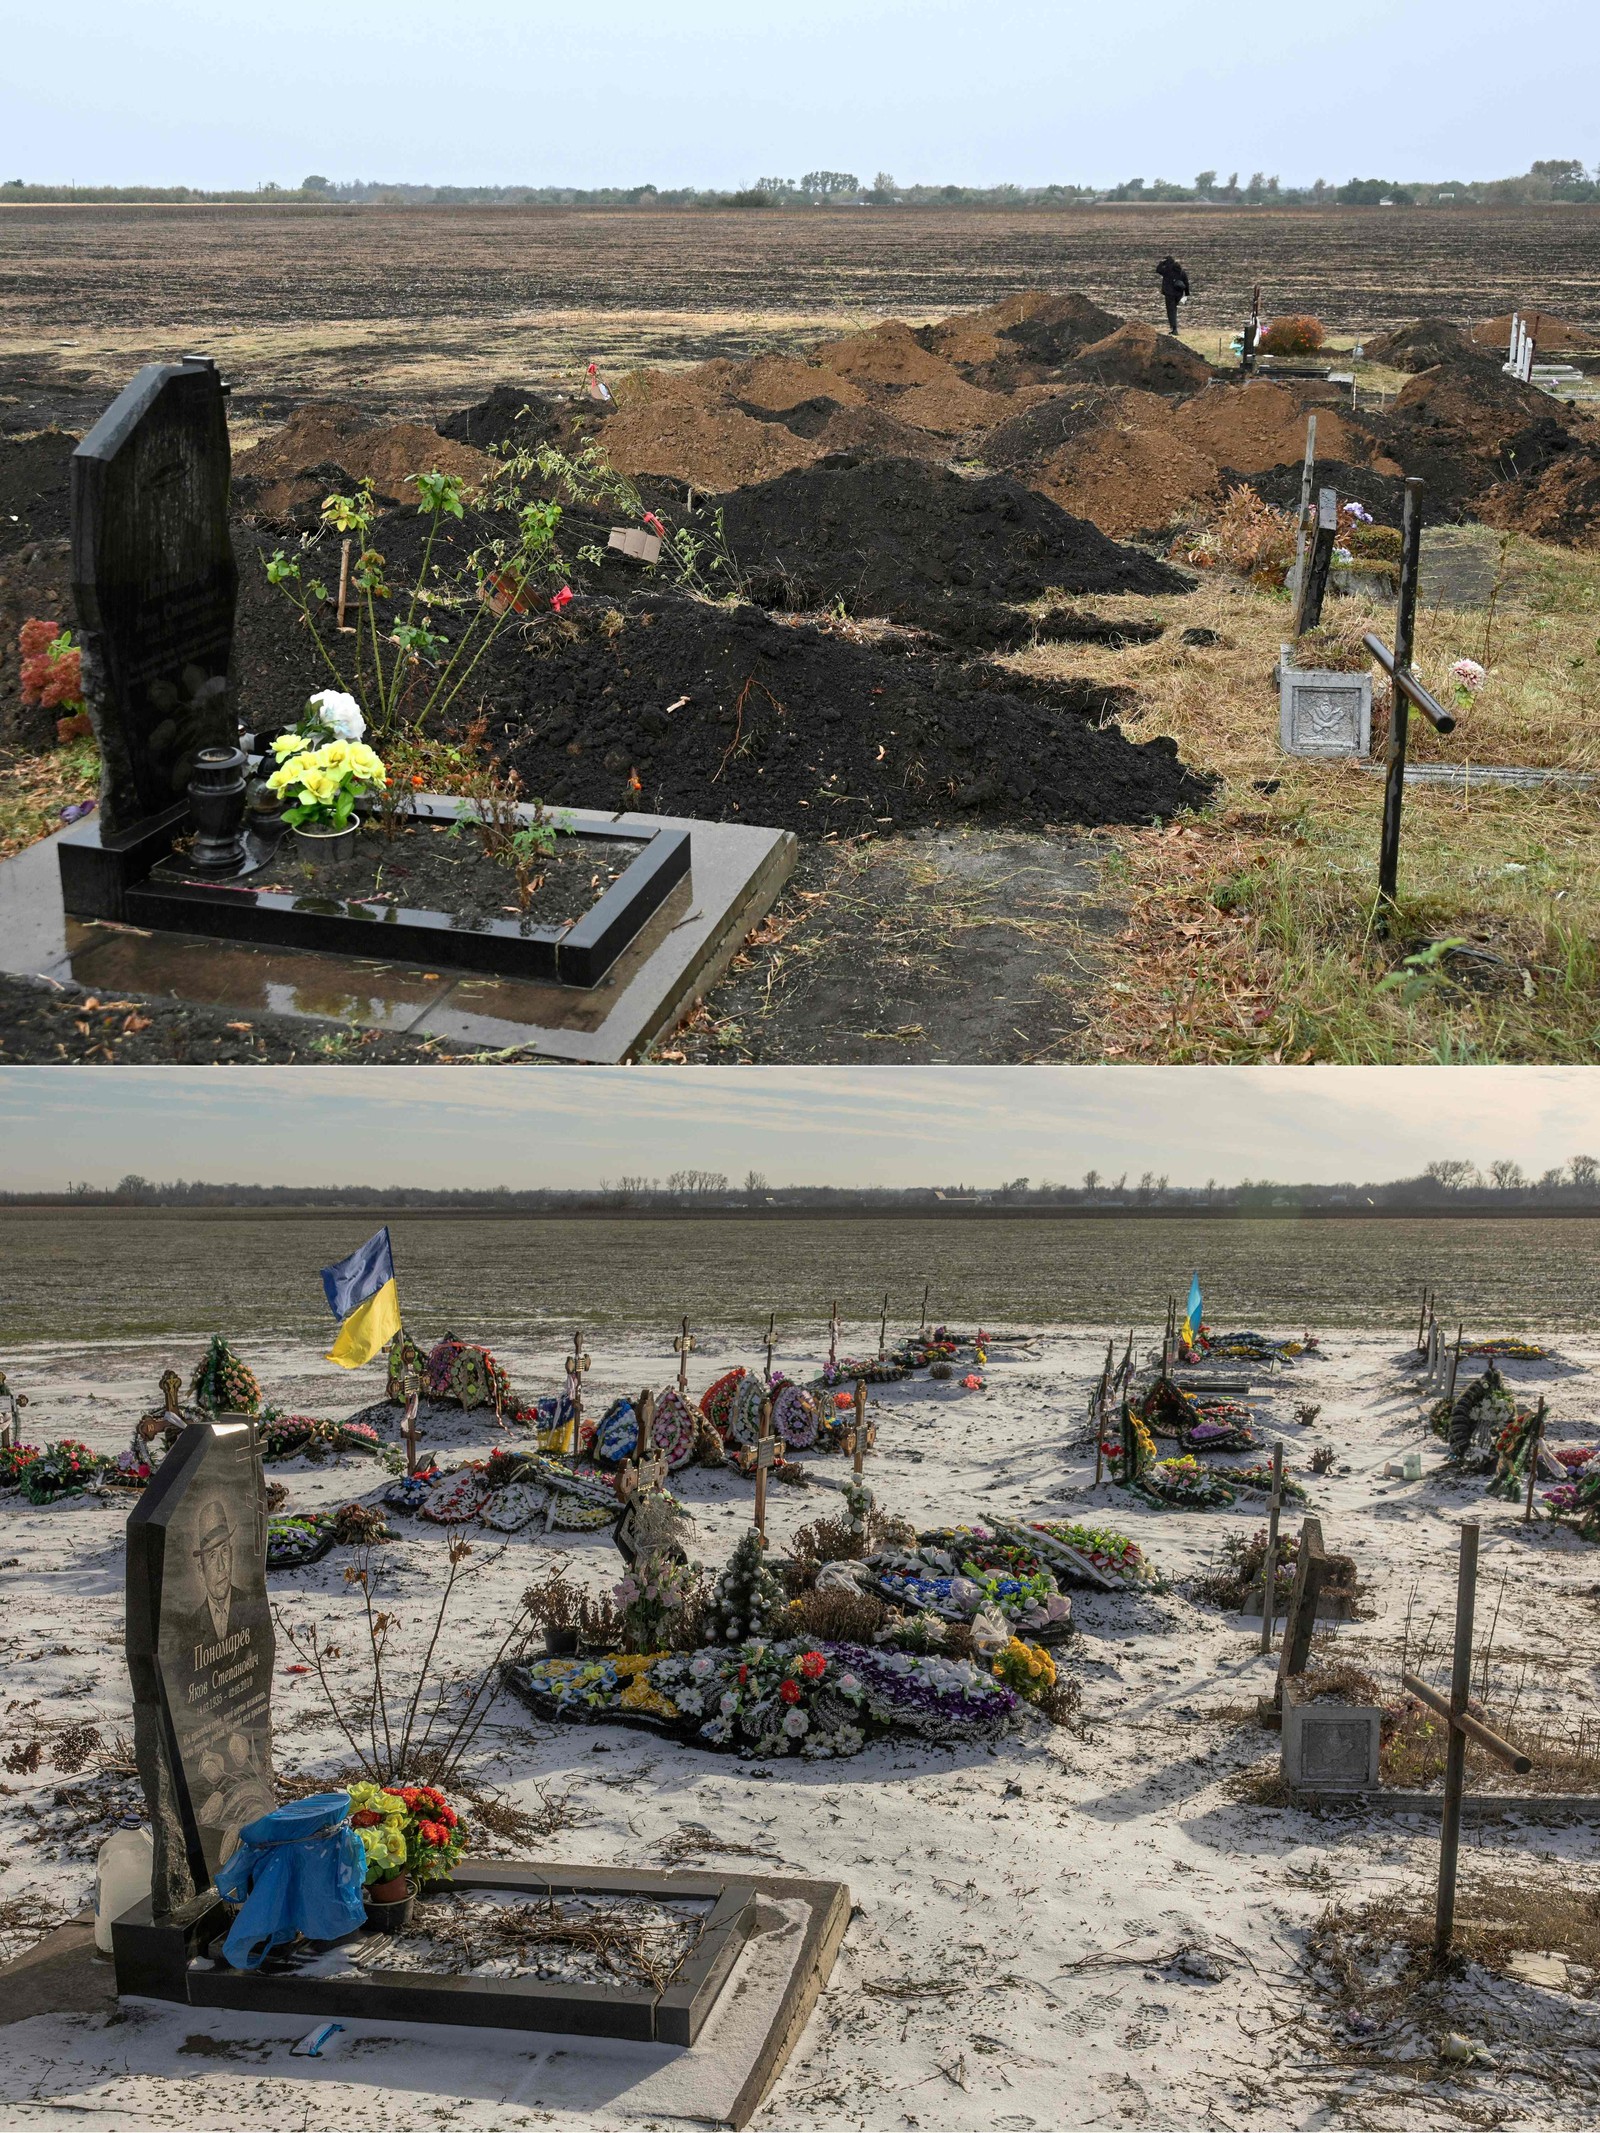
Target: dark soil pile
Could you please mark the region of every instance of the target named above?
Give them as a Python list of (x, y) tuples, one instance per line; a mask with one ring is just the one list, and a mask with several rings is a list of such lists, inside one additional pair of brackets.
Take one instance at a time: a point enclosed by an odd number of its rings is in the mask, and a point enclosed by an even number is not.
[(1076, 684), (1021, 693), (995, 668), (990, 687), (944, 656), (891, 654), (816, 625), (776, 622), (755, 608), (724, 609), (680, 598), (638, 596), (625, 611), (585, 598), (563, 615), (498, 642), (479, 674), (491, 740), (530, 793), (548, 802), (616, 808), (629, 803), (632, 773), (641, 787), (630, 803), (643, 809), (786, 827), (814, 836), (956, 821), (993, 808), (1011, 822), (1102, 824), (1159, 820), (1204, 802), (1211, 783), (1184, 770), (1168, 737), (1138, 745), (1101, 720), (1115, 714), (1124, 692)]
[(565, 399), (532, 386), (496, 385), (484, 400), (443, 417), (435, 426), (442, 437), (483, 450), (531, 450), (550, 442), (568, 450), (577, 439), (594, 431), (613, 410), (613, 402)]
[(988, 467), (1020, 473), (1038, 468), (1063, 446), (1097, 426), (1109, 396), (1093, 388), (1063, 391), (996, 426), (971, 443), (974, 453)]
[(479, 485), (493, 472), (494, 462), (484, 453), (419, 422), (375, 423), (358, 409), (343, 403), (310, 403), (296, 410), (282, 428), (234, 458), (233, 508), (241, 517), (288, 530), (307, 531), (317, 524), (323, 499), (334, 489), (351, 490), (362, 479), (370, 480), (377, 498), (393, 505), (415, 494), (409, 483), (414, 475), (434, 469), (460, 477), (469, 487)]
[[(1600, 351), (1600, 338), (1586, 328), (1565, 321), (1550, 313), (1523, 312), (1522, 323), (1534, 334), (1536, 351), (1548, 355), (1570, 356)], [(1505, 360), (1509, 347), (1512, 313), (1476, 323), (1472, 330), (1472, 339), (1479, 345), (1499, 353), (1501, 360)]]
[(63, 540), (70, 534), (68, 465), (79, 440), (69, 433), (46, 433), (21, 439), (0, 439), (0, 554), (13, 553), (45, 541)]
[(1445, 318), (1422, 318), (1366, 344), (1367, 357), (1397, 369), (1418, 373), (1443, 363), (1494, 363), (1494, 356), (1474, 344), (1468, 332)]
[(1537, 475), (1518, 478), (1496, 486), (1478, 503), (1478, 515), (1487, 523), (1573, 548), (1600, 550), (1600, 451), (1586, 447), (1565, 454)]
[(1160, 333), (1146, 323), (1133, 321), (1080, 351), (1062, 370), (1061, 376), (1093, 384), (1131, 386), (1162, 394), (1187, 394), (1201, 390), (1214, 376), (1211, 366), (1174, 336)]
[(1430, 517), (1460, 517), (1494, 484), (1519, 477), (1535, 478), (1578, 446), (1581, 440), (1555, 416), (1555, 403), (1541, 391), (1505, 376), (1494, 364), (1481, 366), (1441, 365), (1414, 377), (1385, 414), (1351, 419), (1368, 432), (1405, 471), (1427, 482)]
[(1124, 321), (1077, 291), (1050, 294), (1030, 307), (1023, 316), (998, 328), (998, 336), (1037, 363), (1055, 367), (1070, 361), (1091, 346), (1103, 342), (1123, 328)]
[[(1378, 523), (1399, 527), (1402, 520), (1405, 478), (1336, 460), (1317, 461), (1313, 488), (1335, 488), (1341, 502), (1358, 501)], [(1248, 485), (1267, 503), (1278, 509), (1298, 511), (1302, 476), (1302, 462), (1294, 462), (1257, 472), (1241, 472), (1230, 468), (1222, 470), (1221, 480), (1227, 492)], [(1422, 500), (1427, 522), (1429, 497), (1425, 489)]]
[(1161, 562), (1122, 547), (1006, 474), (969, 480), (928, 462), (840, 454), (729, 496), (723, 506), (725, 535), (756, 599), (764, 605), (802, 609), (843, 603), (857, 615), (888, 615), (953, 594), (1011, 602), (1029, 601), (1052, 589), (1075, 593), (1174, 593), (1191, 590), (1193, 581)]

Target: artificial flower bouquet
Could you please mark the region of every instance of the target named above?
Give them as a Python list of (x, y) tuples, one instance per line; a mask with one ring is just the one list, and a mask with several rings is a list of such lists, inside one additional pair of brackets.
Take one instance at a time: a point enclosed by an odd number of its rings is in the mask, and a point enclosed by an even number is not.
[(351, 1822), (367, 1854), (366, 1886), (373, 1891), (407, 1873), (419, 1889), (429, 1883), (448, 1880), (466, 1844), (466, 1826), (440, 1790), (430, 1786), (378, 1786), (365, 1781), (351, 1786)]
[(386, 787), (389, 778), (382, 760), (363, 742), (334, 739), (319, 745), (303, 733), (294, 732), (277, 735), (271, 746), (277, 765), (265, 782), (284, 801), (283, 818), (292, 828), (330, 835), (347, 829), (355, 822), (358, 803)]

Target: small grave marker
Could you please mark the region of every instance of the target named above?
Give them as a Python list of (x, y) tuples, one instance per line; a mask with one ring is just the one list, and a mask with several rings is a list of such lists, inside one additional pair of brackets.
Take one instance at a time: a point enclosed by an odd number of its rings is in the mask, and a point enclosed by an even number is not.
[(418, 1471), (417, 1450), (417, 1423), (421, 1380), (415, 1372), (406, 1372), (403, 1379), (405, 1402), (403, 1431), (406, 1447), (406, 1469), (409, 1477)]
[(837, 1363), (837, 1348), (840, 1325), (838, 1314), (838, 1303), (835, 1299), (832, 1304), (829, 1326), (830, 1339), (828, 1360), (830, 1367)]
[(889, 1291), (884, 1294), (880, 1323), (880, 1339), (878, 1352), (880, 1359), (886, 1356), (887, 1352), (886, 1330), (889, 1301)]
[(876, 1426), (868, 1421), (867, 1412), (868, 1390), (864, 1380), (857, 1380), (854, 1391), (854, 1419), (848, 1435), (848, 1446), (853, 1456), (854, 1473), (859, 1476), (863, 1473), (865, 1455), (875, 1442)]
[(581, 1329), (574, 1332), (572, 1353), (566, 1360), (568, 1396), (572, 1412), (572, 1439), (570, 1456), (575, 1462), (579, 1454), (581, 1443), (581, 1423), (583, 1407), (583, 1380), (591, 1365), (591, 1357), (584, 1350)]
[(766, 1539), (767, 1474), (775, 1461), (777, 1447), (772, 1436), (772, 1403), (770, 1392), (762, 1401), (756, 1450), (754, 1522), (765, 1546)]
[(697, 1344), (690, 1330), (690, 1321), (685, 1315), (681, 1321), (680, 1335), (674, 1339), (673, 1348), (679, 1359), (678, 1368), (678, 1384), (680, 1392), (687, 1398), (688, 1380), (688, 1357), (695, 1349)]

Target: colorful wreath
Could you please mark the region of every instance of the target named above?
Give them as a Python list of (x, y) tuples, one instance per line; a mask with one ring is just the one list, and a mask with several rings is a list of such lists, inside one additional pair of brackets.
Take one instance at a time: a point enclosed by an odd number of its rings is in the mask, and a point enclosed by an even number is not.
[(593, 1434), (593, 1454), (600, 1460), (617, 1463), (634, 1456), (638, 1448), (639, 1422), (637, 1413), (631, 1401), (624, 1397), (614, 1401), (595, 1426)]
[(730, 1414), (723, 1433), (731, 1444), (753, 1445), (759, 1438), (761, 1408), (767, 1395), (761, 1379), (753, 1373), (745, 1372), (733, 1394)]
[(748, 1373), (741, 1366), (728, 1371), (714, 1381), (702, 1396), (699, 1405), (701, 1413), (719, 1434), (726, 1438), (735, 1394)]
[(488, 1493), (488, 1486), (482, 1471), (469, 1465), (440, 1480), (421, 1504), (419, 1515), (431, 1522), (443, 1524), (463, 1523), (477, 1515)]
[(652, 1444), (665, 1456), (669, 1469), (675, 1470), (689, 1463), (694, 1453), (698, 1427), (696, 1415), (677, 1388), (669, 1386), (657, 1394), (651, 1433)]
[(790, 1383), (784, 1385), (776, 1396), (773, 1412), (773, 1426), (776, 1433), (791, 1450), (807, 1449), (816, 1444), (819, 1436), (820, 1420), (816, 1401), (803, 1387)]

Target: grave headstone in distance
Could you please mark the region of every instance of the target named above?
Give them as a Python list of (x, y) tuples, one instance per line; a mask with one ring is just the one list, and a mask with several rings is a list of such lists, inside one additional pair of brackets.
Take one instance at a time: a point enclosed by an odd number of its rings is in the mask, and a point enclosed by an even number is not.
[(135, 1755), (151, 1818), (155, 1854), (151, 1896), (113, 1932), (120, 1991), (146, 1990), (139, 1978), (183, 1969), (190, 1935), (217, 1907), (208, 1893), (215, 1870), (235, 1847), (242, 1826), (277, 1806), (271, 1755), (270, 1695), (275, 1644), (265, 1576), (266, 1491), (254, 1426), (247, 1418), (220, 1418), (186, 1427), (136, 1505), (128, 1522), (126, 1564), (126, 1649), (133, 1689)]
[(82, 632), (85, 697), (102, 755), (100, 810), (60, 847), (67, 908), (80, 915), (120, 917), (120, 889), (165, 853), (183, 816), (188, 784), (202, 749), (235, 750), (239, 737), (230, 674), (238, 573), (228, 526), (230, 455), (223, 380), (210, 359), (192, 357), (143, 369), (77, 447), (71, 462), (73, 591)]

